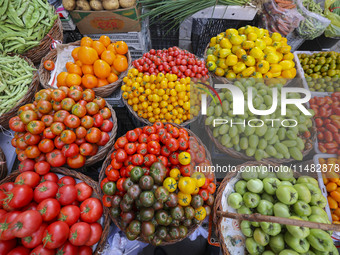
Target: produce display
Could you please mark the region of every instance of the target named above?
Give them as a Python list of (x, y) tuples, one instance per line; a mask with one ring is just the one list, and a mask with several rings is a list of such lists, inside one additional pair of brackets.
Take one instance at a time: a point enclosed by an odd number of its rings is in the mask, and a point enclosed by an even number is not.
[(84, 90), (78, 86), (67, 87), (62, 86), (58, 89), (43, 89), (36, 93), (34, 102), (20, 107), (16, 117), (10, 118), (9, 125), (11, 130), (16, 131), (12, 140), (12, 145), (16, 148), (16, 152), (20, 161), (24, 164), (31, 164), (34, 160), (46, 162), (53, 167), (59, 167), (66, 165), (71, 168), (79, 168), (85, 165), (86, 157), (90, 157), (96, 154), (101, 146), (105, 146), (110, 139), (109, 133), (113, 127), (111, 111), (106, 105), (106, 101), (102, 98), (96, 97), (94, 92), (90, 89)]
[[(235, 192), (230, 194), (227, 199), (228, 205), (237, 210), (238, 213), (245, 214), (260, 213), (258, 214), (323, 223), (330, 223), (327, 214), (323, 209), (327, 204), (327, 200), (322, 194), (317, 180), (309, 176), (301, 176), (297, 179), (293, 177), (293, 171), (288, 172), (284, 171), (275, 173), (267, 171), (266, 167), (262, 167), (259, 171), (246, 171), (241, 173), (242, 178), (235, 184), (234, 188)], [(332, 254), (338, 254), (337, 248), (334, 246), (330, 232), (319, 229), (312, 229), (291, 225), (283, 225), (271, 222), (258, 222), (242, 221), (240, 224), (241, 231), (246, 238), (245, 247), (249, 254)]]
[(205, 154), (205, 149), (194, 136), (189, 135), (186, 129), (167, 124), (156, 122), (151, 126), (147, 126), (129, 131), (117, 140), (114, 151), (111, 155), (111, 163), (105, 170), (105, 178), (100, 182), (104, 194), (103, 198), (104, 206), (111, 207), (110, 212), (130, 240), (140, 238), (155, 245), (160, 245), (164, 242), (182, 239), (186, 237), (189, 231), (197, 226), (210, 214), (216, 188), (213, 174), (208, 172), (194, 172), (197, 166), (201, 169), (211, 164)]
[(217, 76), (225, 77), (229, 79), (252, 77), (257, 78), (278, 78), (293, 79), (296, 75), (295, 63), (293, 62), (294, 56), (291, 52), (291, 46), (287, 45), (287, 39), (276, 32), (269, 35), (268, 30), (250, 26), (246, 26), (238, 29), (238, 30), (230, 28), (216, 36), (211, 38), (209, 46), (206, 53), (206, 65), (209, 71), (213, 72)]
[(315, 114), (315, 121), (318, 133), (317, 135), (318, 141), (318, 149), (321, 153), (336, 154), (340, 155), (340, 100), (340, 92), (334, 92), (330, 98), (329, 96), (323, 97), (315, 97), (310, 100), (310, 107), (314, 110)]
[(90, 11), (115, 10), (121, 8), (128, 8), (132, 7), (136, 5), (136, 0), (63, 0), (62, 2), (65, 9), (69, 11), (76, 10), (86, 11)]
[(0, 115), (1, 115), (11, 110), (26, 94), (32, 81), (33, 77), (33, 72), (37, 70), (30, 66), (26, 60), (15, 55), (15, 56), (0, 55)]
[(119, 79), (120, 74), (128, 69), (128, 61), (126, 55), (128, 52), (128, 45), (123, 41), (112, 43), (108, 36), (102, 35), (99, 40), (93, 40), (89, 37), (83, 37), (81, 40), (80, 47), (75, 48), (72, 52), (72, 56), (75, 62), (67, 62), (66, 65), (67, 72), (62, 72), (57, 75), (57, 86), (65, 86), (69, 87), (74, 86), (81, 86), (88, 89), (102, 87), (115, 82)]
[[(222, 105), (213, 101), (207, 109), (207, 116), (205, 123), (211, 130), (213, 136), (220, 144), (226, 148), (231, 148), (239, 152), (245, 153), (246, 156), (253, 157), (258, 161), (266, 158), (287, 159), (291, 158), (301, 161), (303, 158), (303, 151), (311, 149), (313, 145), (311, 133), (313, 124), (311, 116), (305, 115), (294, 105), (287, 105), (287, 117), (297, 120), (298, 124), (294, 127), (284, 127), (279, 123), (284, 119), (279, 108), (271, 116), (256, 116), (246, 108), (244, 116), (233, 116), (233, 98), (231, 92), (224, 88), (219, 94), (222, 101)], [(263, 83), (259, 82), (251, 78), (234, 82), (234, 85), (241, 89), (244, 93), (246, 99), (248, 95), (247, 88), (251, 87), (257, 92), (253, 100), (255, 109), (268, 110), (272, 105), (272, 89)], [(222, 124), (215, 124), (215, 128), (213, 122), (217, 117), (228, 121), (228, 123)], [(234, 123), (249, 123), (250, 120), (252, 125), (230, 125), (231, 120)], [(291, 98), (300, 98), (300, 94), (291, 93), (287, 96)], [(279, 121), (270, 122), (265, 119), (277, 119)], [(278, 101), (280, 101), (280, 89), (278, 89)], [(214, 100), (218, 102), (216, 95)]]
[(40, 42), (46, 35), (49, 32), (58, 16), (55, 12), (53, 7), (49, 4), (47, 0), (17, 1), (15, 0), (3, 0), (0, 6), (0, 14), (1, 18), (0, 25), (0, 30), (1, 34), (0, 39), (0, 52), (10, 53), (11, 52), (21, 54), (40, 44)]
[(329, 92), (340, 91), (340, 56), (339, 52), (318, 52), (310, 55), (304, 53), (298, 54), (299, 60), (302, 67), (304, 71), (304, 74), (310, 90), (318, 92)]
[(77, 184), (75, 179), (69, 176), (59, 176), (53, 172), (49, 172), (40, 175), (36, 172), (30, 171), (26, 171), (19, 174), (13, 182), (6, 182), (0, 185), (0, 254), (71, 254), (92, 254), (92, 247), (98, 243), (101, 238), (103, 230), (102, 225), (99, 223), (103, 213), (103, 207), (100, 200), (92, 196), (93, 192), (93, 188), (84, 182), (78, 182)]

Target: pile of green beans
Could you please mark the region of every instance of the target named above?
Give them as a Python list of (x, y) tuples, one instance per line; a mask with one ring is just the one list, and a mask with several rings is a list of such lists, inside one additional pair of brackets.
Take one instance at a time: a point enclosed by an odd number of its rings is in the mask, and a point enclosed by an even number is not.
[(33, 71), (36, 71), (36, 69), (32, 67), (23, 59), (18, 56), (14, 56), (0, 55), (0, 116), (5, 113), (11, 110), (18, 102), (27, 92), (32, 81), (33, 77)]
[(8, 53), (11, 52), (21, 54), (38, 45), (52, 27), (55, 21), (58, 16), (55, 13), (53, 6), (50, 5), (47, 0), (2, 0), (0, 4), (0, 52)]

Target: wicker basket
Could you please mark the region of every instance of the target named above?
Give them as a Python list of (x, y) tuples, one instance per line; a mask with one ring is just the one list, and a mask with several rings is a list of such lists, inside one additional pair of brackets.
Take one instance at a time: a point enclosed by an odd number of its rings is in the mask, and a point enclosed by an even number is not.
[(5, 155), (0, 147), (0, 180), (6, 177), (8, 172), (7, 168), (7, 164)]
[(86, 159), (86, 161), (85, 166), (89, 166), (94, 164), (99, 161), (105, 158), (105, 157), (112, 148), (114, 144), (118, 126), (117, 120), (115, 112), (111, 106), (111, 105), (106, 102), (106, 106), (110, 109), (112, 117), (113, 127), (113, 128), (111, 132), (110, 139), (106, 145), (100, 148), (96, 155), (90, 157)]
[[(214, 211), (213, 219), (216, 229), (216, 234), (218, 237), (223, 254), (232, 255), (225, 242), (222, 232), (221, 223), (224, 217), (237, 220), (239, 226), (241, 221), (244, 220), (255, 222), (271, 222), (288, 225), (292, 225), (306, 227), (314, 229), (320, 229), (332, 231), (340, 231), (340, 225), (334, 224), (325, 224), (313, 222), (278, 217), (262, 215), (258, 213), (249, 214), (241, 214), (223, 211), (222, 201), (222, 197), (225, 189), (227, 185), (232, 179), (236, 177), (241, 168), (241, 167), (252, 166), (264, 166), (259, 162), (247, 162), (247, 163), (237, 166), (237, 171), (229, 172), (225, 177), (221, 183), (216, 194), (213, 213)], [(280, 166), (277, 164), (270, 164), (273, 166)], [(295, 176), (300, 175), (295, 172)]]
[[(103, 182), (102, 181), (105, 177), (105, 169), (110, 165), (111, 161), (111, 154), (114, 150), (114, 147), (107, 156), (102, 166), (102, 168), (99, 175), (99, 183)], [(187, 237), (191, 235), (202, 223), (199, 225), (194, 226), (188, 229), (188, 233), (187, 233), (186, 237), (166, 242), (164, 241), (163, 240), (161, 244), (162, 246), (169, 245), (179, 242), (183, 240)], [(210, 153), (202, 141), (190, 130), (184, 127), (187, 131), (189, 135), (195, 137), (200, 145), (202, 145), (205, 149), (206, 154), (206, 158), (211, 162), (212, 162)], [(121, 226), (119, 221), (115, 218), (113, 218), (110, 213), (109, 216), (116, 226), (118, 226), (124, 233), (124, 231)], [(183, 128), (182, 126), (172, 123), (168, 123), (170, 124), (178, 128)], [(139, 237), (137, 240), (139, 241), (146, 242), (145, 240)], [(216, 183), (216, 178), (214, 182)], [(163, 123), (166, 124), (168, 124), (167, 123)]]
[[(49, 60), (56, 62), (57, 58), (57, 49), (52, 49), (47, 55), (42, 58), (40, 63), (39, 70), (39, 77), (42, 87), (47, 88), (52, 88), (48, 83), (50, 79), (51, 75), (51, 72), (45, 69), (43, 65), (44, 61)], [(97, 96), (104, 97), (102, 98), (108, 97), (121, 85), (123, 78), (127, 75), (128, 69), (126, 71), (122, 72), (119, 76), (118, 80), (116, 82), (97, 88), (93, 88), (93, 90), (96, 94)], [(57, 46), (61, 49), (65, 48), (69, 46), (80, 46), (80, 41), (76, 41), (78, 42), (71, 43), (69, 44), (59, 45)], [(128, 66), (132, 65), (131, 64), (131, 59), (130, 50), (126, 55), (128, 62)]]
[(29, 50), (23, 54), (25, 56), (29, 58), (35, 64), (39, 64), (41, 59), (50, 51), (50, 47), (52, 43), (52, 39), (54, 40), (63, 41), (63, 29), (61, 21), (59, 15), (55, 21), (53, 26), (45, 37), (41, 40), (39, 45)]
[[(75, 171), (66, 168), (60, 167), (62, 168), (53, 168), (49, 171), (54, 173), (59, 174), (66, 176), (70, 176), (84, 182), (93, 188), (93, 197), (95, 197), (101, 200), (101, 196), (100, 189), (97, 182), (96, 182), (87, 176)], [(103, 225), (103, 230), (102, 235), (100, 240), (97, 244), (96, 248), (93, 254), (98, 255), (103, 251), (106, 242), (109, 234), (110, 226), (109, 212), (107, 208), (105, 206), (103, 215), (104, 219)], [(12, 182), (16, 179), (15, 178), (21, 173), (17, 170), (13, 172), (8, 176), (0, 181), (0, 185), (6, 182)]]
[[(25, 96), (21, 98), (18, 102), (11, 110), (4, 114), (0, 115), (0, 124), (3, 128), (8, 129), (9, 127), (9, 120), (16, 115), (17, 112), (20, 107), (24, 105), (33, 101), (34, 97), (39, 85), (39, 80), (38, 73), (39, 72), (35, 71), (32, 79), (32, 83), (29, 85), (28, 90)], [(33, 67), (34, 67), (34, 65), (30, 59), (26, 57), (22, 56), (19, 56), (24, 59)]]

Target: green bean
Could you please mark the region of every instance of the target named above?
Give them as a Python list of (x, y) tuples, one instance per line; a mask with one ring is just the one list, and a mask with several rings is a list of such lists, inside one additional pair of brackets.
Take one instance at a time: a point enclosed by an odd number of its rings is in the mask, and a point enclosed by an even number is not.
[(0, 8), (0, 16), (2, 16), (7, 10), (9, 2), (9, 0), (4, 0), (3, 4)]
[(25, 1), (17, 11), (17, 15), (19, 16), (23, 15), (29, 5), (29, 3), (31, 2), (27, 1), (26, 2)]
[(17, 14), (14, 8), (14, 7), (10, 1), (9, 3), (8, 10), (8, 14), (10, 18), (14, 20), (15, 23), (19, 26), (24, 27), (24, 25), (21, 19), (19, 19)]
[(32, 28), (37, 22), (39, 20), (40, 14), (40, 12), (37, 8), (32, 15), (30, 20), (26, 23), (26, 27), (28, 28)]
[(23, 22), (25, 23), (26, 26), (27, 24), (29, 21), (29, 20), (35, 9), (32, 5), (28, 7), (27, 12), (25, 12), (25, 15), (24, 13), (22, 20), (23, 18)]

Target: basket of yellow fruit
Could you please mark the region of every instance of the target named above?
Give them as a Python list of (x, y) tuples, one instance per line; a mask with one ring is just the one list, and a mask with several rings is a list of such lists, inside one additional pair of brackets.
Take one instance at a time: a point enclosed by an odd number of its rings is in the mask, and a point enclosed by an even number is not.
[(271, 79), (270, 81), (276, 83), (287, 84), (287, 80), (292, 80), (296, 75), (296, 71), (293, 52), (291, 54), (291, 47), (287, 43), (287, 39), (276, 32), (270, 34), (268, 30), (247, 25), (236, 30), (232, 28), (228, 29), (214, 37), (212, 37), (204, 53), (204, 58), (206, 61), (206, 65), (212, 77), (224, 83), (228, 83), (229, 80), (252, 77), (262, 79)]

